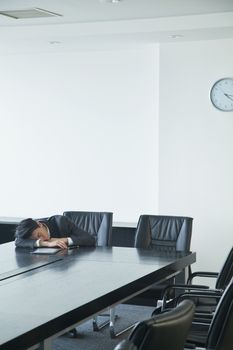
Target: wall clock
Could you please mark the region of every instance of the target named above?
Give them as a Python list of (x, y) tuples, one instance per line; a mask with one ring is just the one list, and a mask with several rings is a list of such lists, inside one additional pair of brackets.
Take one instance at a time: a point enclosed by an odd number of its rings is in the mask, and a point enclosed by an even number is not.
[(222, 111), (233, 111), (233, 78), (223, 78), (215, 82), (211, 89), (210, 94), (210, 98), (213, 105), (218, 109)]

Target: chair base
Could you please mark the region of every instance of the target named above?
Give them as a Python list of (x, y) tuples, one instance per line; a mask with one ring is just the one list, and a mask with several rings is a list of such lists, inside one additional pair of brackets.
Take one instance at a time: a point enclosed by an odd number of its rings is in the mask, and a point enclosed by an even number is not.
[(74, 328), (72, 329), (68, 332), (69, 336), (73, 338), (77, 338), (78, 337), (78, 333), (76, 329), (77, 328)]
[[(100, 331), (100, 330), (108, 325), (110, 325), (111, 321), (111, 315), (110, 317), (111, 312), (111, 310), (109, 314), (101, 314), (97, 316), (94, 317), (92, 321), (93, 331), (97, 332)], [(98, 321), (98, 317), (108, 317), (108, 320), (101, 322), (103, 323), (98, 324), (97, 319)], [(118, 317), (118, 315), (114, 315), (114, 318), (113, 323), (115, 323), (115, 322)]]
[(109, 323), (110, 337), (113, 339), (128, 331), (134, 327), (136, 323), (135, 323), (120, 331), (116, 332), (115, 327), (115, 322), (118, 317), (119, 316), (115, 315), (115, 308), (111, 308), (110, 311), (110, 321)]
[(115, 327), (112, 325), (110, 325), (110, 336), (112, 339), (116, 338), (121, 335), (130, 330), (137, 324), (135, 323), (122, 330), (118, 332), (115, 331)]

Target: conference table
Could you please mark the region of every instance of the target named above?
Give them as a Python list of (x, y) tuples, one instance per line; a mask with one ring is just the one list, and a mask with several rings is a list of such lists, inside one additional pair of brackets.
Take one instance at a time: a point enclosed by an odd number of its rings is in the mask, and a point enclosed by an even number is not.
[(196, 254), (191, 252), (185, 254), (180, 252), (160, 253), (151, 249), (146, 250), (122, 247), (105, 247), (81, 248), (62, 250), (55, 254), (49, 255), (37, 255), (26, 249), (15, 248), (14, 242), (0, 245), (0, 319), (1, 328), (0, 337), (0, 349), (41, 349), (46, 350), (51, 349), (53, 339), (98, 314), (109, 307), (115, 306), (149, 288), (152, 284), (161, 282), (177, 274), (196, 261)]

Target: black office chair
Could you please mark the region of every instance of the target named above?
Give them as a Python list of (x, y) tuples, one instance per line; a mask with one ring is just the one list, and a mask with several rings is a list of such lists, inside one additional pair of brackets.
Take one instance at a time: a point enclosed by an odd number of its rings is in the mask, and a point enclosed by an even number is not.
[(112, 223), (113, 213), (109, 212), (99, 212), (77, 211), (64, 211), (63, 215), (68, 217), (72, 221), (79, 227), (93, 235), (96, 239), (96, 246), (107, 246), (111, 245), (112, 229)]
[[(220, 298), (233, 276), (233, 247), (232, 247), (219, 273), (215, 272), (199, 271), (192, 273), (189, 277), (186, 285), (171, 285), (165, 288), (164, 290), (162, 306), (162, 310), (168, 308), (169, 308), (177, 303), (178, 299), (170, 300), (171, 290), (177, 289), (181, 291), (189, 291), (189, 293), (185, 295), (188, 296), (194, 300), (196, 307), (196, 314), (205, 318), (210, 314), (210, 320), (212, 317), (212, 315), (216, 308), (218, 302)], [(209, 289), (209, 287), (204, 285), (193, 285), (193, 280), (197, 277), (201, 277), (215, 278), (216, 280), (214, 289)], [(200, 297), (200, 292), (204, 289), (205, 298)], [(154, 310), (154, 314), (159, 313), (159, 308)], [(208, 293), (212, 296), (207, 299)], [(190, 294), (190, 291), (192, 291), (192, 297)]]
[[(173, 216), (149, 215), (141, 215), (139, 219), (135, 235), (135, 242), (134, 246), (137, 248), (148, 249), (154, 249), (161, 253), (166, 252), (173, 252), (177, 251), (188, 252), (190, 249), (192, 230), (192, 223), (193, 219), (189, 217)], [(160, 284), (154, 284), (150, 289), (127, 301), (126, 304), (133, 304), (147, 306), (156, 306), (158, 301), (162, 299), (163, 291), (168, 284), (174, 283), (174, 277)], [(114, 309), (111, 309), (112, 313), (110, 315), (110, 334), (112, 338), (116, 337), (134, 326), (134, 324), (118, 332), (115, 332)], [(183, 271), (182, 274), (186, 275)], [(190, 273), (189, 269), (188, 273)]]
[[(135, 237), (135, 248), (151, 249), (151, 248), (160, 252), (166, 252), (179, 251), (186, 252), (190, 251), (191, 238), (192, 234), (192, 223), (193, 219), (189, 217), (173, 216), (149, 215), (141, 215), (138, 222)], [(154, 285), (149, 289), (131, 300), (130, 303), (140, 305), (155, 306), (157, 305), (157, 301), (162, 299), (164, 287), (174, 282), (174, 278), (172, 278), (163, 283)], [(187, 274), (188, 276), (190, 273), (190, 268)], [(183, 280), (184, 284), (185, 280)]]
[(127, 340), (125, 340), (116, 346), (115, 350), (160, 350), (183, 350), (187, 334), (191, 325), (194, 311), (194, 304), (190, 301), (184, 300), (176, 308), (145, 321), (138, 323)]
[(207, 324), (200, 322), (194, 322), (186, 339), (187, 345), (190, 344), (190, 348), (193, 348), (194, 344), (197, 347), (206, 347), (207, 349), (222, 350), (233, 350), (233, 279), (232, 279), (222, 295), (214, 313), (212, 320), (208, 327)]
[[(206, 329), (205, 324), (196, 323), (192, 326), (190, 331), (186, 339), (185, 345), (185, 349), (197, 349), (201, 346), (203, 350), (233, 350), (233, 284), (233, 278), (225, 290), (219, 302), (217, 307), (213, 318), (209, 327), (206, 333)], [(127, 341), (118, 345), (114, 350), (143, 350), (143, 347), (139, 347), (130, 340)], [(174, 349), (172, 342), (168, 347), (163, 349)], [(162, 350), (159, 346), (155, 349)], [(170, 338), (169, 333), (166, 337)], [(162, 313), (161, 315), (167, 315), (163, 313)], [(160, 315), (156, 315), (155, 318)], [(198, 327), (196, 329), (193, 327)]]
[[(110, 246), (112, 238), (112, 225), (113, 213), (109, 212), (99, 212), (77, 211), (65, 211), (62, 215), (66, 216), (79, 227), (86, 231), (95, 237), (97, 246)], [(98, 330), (102, 328), (106, 325), (111, 321), (109, 319), (98, 326), (97, 322), (97, 315), (93, 320), (93, 326), (94, 330)], [(69, 332), (72, 337), (77, 337), (77, 332), (75, 328)], [(110, 316), (104, 314), (102, 316)]]

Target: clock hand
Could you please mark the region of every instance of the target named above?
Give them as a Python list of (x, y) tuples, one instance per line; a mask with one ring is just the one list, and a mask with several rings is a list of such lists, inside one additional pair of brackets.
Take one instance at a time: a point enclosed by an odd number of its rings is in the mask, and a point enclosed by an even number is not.
[(224, 95), (228, 98), (233, 101), (233, 95), (231, 94), (224, 93)]
[(223, 95), (224, 95), (229, 98), (231, 99), (230, 95), (231, 96), (233, 97), (233, 95), (231, 94), (227, 94), (227, 93), (223, 91), (224, 90), (219, 87), (221, 86), (218, 87), (221, 92), (222, 90)]

